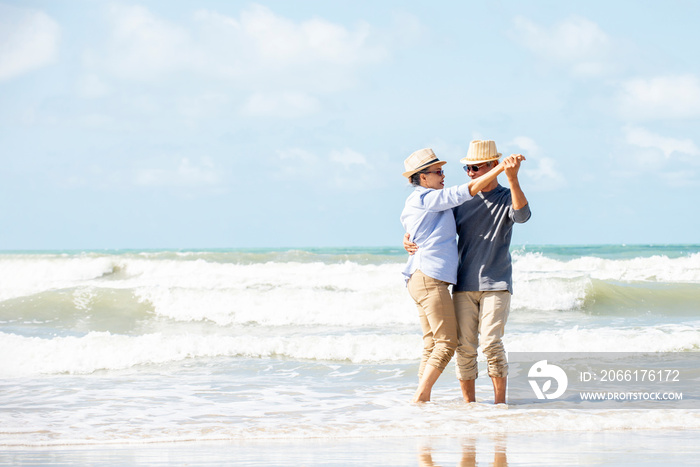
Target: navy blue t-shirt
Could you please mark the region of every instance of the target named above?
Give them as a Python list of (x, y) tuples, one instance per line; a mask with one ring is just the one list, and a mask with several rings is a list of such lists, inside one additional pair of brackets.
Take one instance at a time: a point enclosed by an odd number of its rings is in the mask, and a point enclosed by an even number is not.
[(488, 291), (507, 290), (512, 294), (512, 263), (509, 250), (511, 241), (513, 223), (525, 223), (531, 216), (529, 204), (517, 211), (513, 209), (510, 189), (499, 185), (493, 190), (476, 194), (473, 199), (453, 208), (458, 236), (459, 263), (457, 283), (452, 291)]

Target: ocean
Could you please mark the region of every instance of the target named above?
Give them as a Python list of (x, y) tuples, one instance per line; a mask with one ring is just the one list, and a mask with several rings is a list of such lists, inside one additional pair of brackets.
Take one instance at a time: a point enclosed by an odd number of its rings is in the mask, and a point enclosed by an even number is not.
[[(511, 465), (585, 463), (580, 456), (588, 452), (590, 464), (618, 458), (622, 464), (642, 452), (661, 462), (669, 449), (676, 449), (678, 465), (693, 463), (700, 453), (700, 409), (584, 409), (510, 404), (495, 406), (482, 355), (476, 405), (462, 402), (452, 362), (434, 387), (432, 403), (411, 405), (421, 348), (418, 318), (400, 272), (407, 256), (398, 247), (181, 251), (3, 252), (0, 260), (0, 463), (170, 464), (174, 455), (190, 465), (240, 462), (249, 465), (427, 465), (432, 452), (445, 466), (471, 455), (488, 462), (507, 451)], [(626, 245), (526, 246), (513, 247), (514, 293), (504, 342), (508, 352), (700, 352), (700, 245)], [(611, 459), (581, 448), (582, 443), (610, 451)], [(696, 379), (681, 382), (677, 390), (700, 387), (700, 374)]]

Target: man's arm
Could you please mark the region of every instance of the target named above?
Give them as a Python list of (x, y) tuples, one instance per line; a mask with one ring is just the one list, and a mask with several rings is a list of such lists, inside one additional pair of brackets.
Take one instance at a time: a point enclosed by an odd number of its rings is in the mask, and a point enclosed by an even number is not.
[(528, 203), (527, 199), (519, 184), (518, 173), (521, 161), (526, 159), (518, 153), (517, 155), (513, 155), (502, 162), (505, 164), (505, 172), (510, 186), (512, 202), (512, 206), (514, 210), (519, 210), (526, 206)]

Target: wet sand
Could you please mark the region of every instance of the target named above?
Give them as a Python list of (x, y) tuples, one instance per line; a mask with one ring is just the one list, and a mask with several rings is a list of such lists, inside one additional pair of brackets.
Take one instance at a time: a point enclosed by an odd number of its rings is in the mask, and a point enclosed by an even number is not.
[(165, 444), (98, 445), (44, 447), (20, 447), (6, 448), (0, 452), (0, 465), (90, 465), (94, 466), (137, 465), (163, 466), (168, 465), (206, 466), (223, 465), (270, 466), (458, 466), (491, 465), (495, 466), (594, 465), (616, 466), (629, 465), (696, 465), (700, 452), (700, 431), (689, 430), (655, 431), (640, 431), (509, 433), (447, 438), (297, 439), (292, 438), (282, 439), (206, 442), (184, 442)]

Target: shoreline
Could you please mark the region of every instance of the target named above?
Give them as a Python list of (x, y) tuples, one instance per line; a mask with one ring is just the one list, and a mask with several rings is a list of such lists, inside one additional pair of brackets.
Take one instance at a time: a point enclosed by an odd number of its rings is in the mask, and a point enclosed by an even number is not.
[[(237, 247), (233, 246), (225, 247), (96, 247), (80, 248), (76, 247), (60, 248), (20, 248), (0, 249), (0, 255), (19, 255), (64, 254), (68, 255), (89, 254), (112, 254), (116, 255), (146, 253), (281, 253), (297, 251), (320, 254), (346, 254), (369, 253), (379, 254), (387, 252), (393, 252), (402, 256), (406, 253), (400, 243), (394, 245), (344, 246), (253, 246)], [(513, 243), (510, 248), (511, 251), (522, 249), (561, 249), (580, 250), (613, 248), (630, 249), (654, 249), (679, 248), (700, 249), (700, 243), (693, 243), (681, 242), (675, 243), (663, 242), (659, 243), (649, 242), (595, 243), (529, 243)]]
[(514, 465), (627, 465), (643, 462), (648, 465), (665, 464), (672, 453), (674, 465), (692, 465), (700, 454), (700, 445), (687, 442), (700, 437), (700, 430), (650, 430), (623, 430), (514, 433), (459, 435), (448, 437), (415, 436), (377, 438), (274, 438), (239, 440), (199, 441), (115, 444), (4, 447), (0, 452), (0, 464), (33, 465), (49, 465), (60, 464), (105, 466), (110, 465), (270, 465), (287, 466), (310, 465), (416, 465), (428, 467), (434, 465), (475, 465), (474, 462), (501, 466)]

